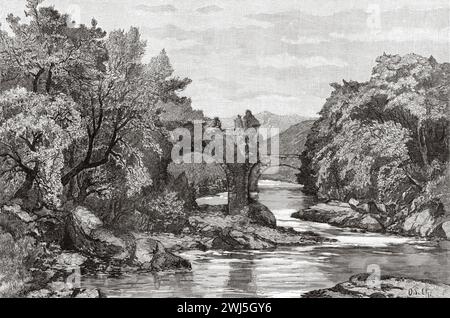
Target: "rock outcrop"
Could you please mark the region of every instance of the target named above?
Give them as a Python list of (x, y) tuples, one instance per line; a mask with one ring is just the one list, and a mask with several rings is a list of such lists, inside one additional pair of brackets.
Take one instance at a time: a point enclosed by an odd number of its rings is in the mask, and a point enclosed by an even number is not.
[(331, 201), (319, 203), (307, 209), (293, 213), (292, 217), (314, 222), (327, 223), (335, 226), (342, 227), (356, 228), (372, 232), (385, 232), (402, 235), (441, 239), (450, 239), (450, 219), (439, 212), (439, 206), (431, 206), (415, 211), (410, 211), (406, 208), (399, 212), (393, 211), (389, 212), (384, 205), (371, 202), (367, 203), (360, 203), (352, 198), (348, 203), (337, 201)]
[(251, 201), (249, 205), (242, 212), (242, 214), (250, 218), (252, 222), (263, 226), (267, 226), (272, 228), (276, 228), (276, 219), (273, 213), (267, 207), (260, 203), (256, 201)]
[(309, 208), (292, 214), (292, 217), (314, 222), (327, 223), (332, 225), (341, 227), (358, 228), (369, 231), (376, 232), (380, 232), (384, 231), (384, 227), (377, 218), (376, 215), (366, 212), (357, 211), (349, 204), (337, 201), (331, 201), (326, 203), (319, 203)]
[(220, 212), (211, 212), (206, 215), (202, 214), (194, 215), (190, 217), (188, 226), (182, 235), (177, 237), (173, 236), (167, 238), (167, 234), (163, 234), (153, 237), (164, 242), (166, 248), (174, 248), (179, 250), (195, 248), (202, 249), (215, 249), (230, 250), (249, 249), (254, 250), (274, 248), (278, 246), (287, 246), (316, 244), (324, 242), (329, 240), (308, 232), (309, 233), (298, 232), (292, 229), (280, 228), (273, 228), (253, 222), (255, 221), (244, 215), (227, 216)]
[(142, 234), (132, 233), (117, 235), (110, 230), (105, 228), (102, 221), (93, 213), (83, 207), (77, 207), (71, 213), (67, 227), (67, 232), (70, 245), (76, 250), (84, 254), (94, 258), (98, 258), (103, 261), (121, 265), (128, 265), (136, 267), (141, 270), (156, 271), (179, 269), (190, 269), (190, 263), (166, 250), (160, 242)]
[(450, 297), (450, 285), (434, 283), (430, 281), (409, 279), (410, 278), (402, 278), (391, 276), (381, 276), (378, 280), (373, 278), (368, 274), (358, 274), (350, 278), (349, 281), (338, 284), (331, 288), (312, 291), (301, 296), (304, 298), (446, 298)]

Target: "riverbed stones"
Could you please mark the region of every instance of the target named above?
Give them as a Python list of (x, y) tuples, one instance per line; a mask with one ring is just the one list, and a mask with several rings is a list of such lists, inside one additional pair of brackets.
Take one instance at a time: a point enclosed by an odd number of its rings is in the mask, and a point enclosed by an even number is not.
[(312, 291), (301, 296), (304, 298), (442, 298), (446, 298), (450, 297), (450, 286), (423, 280), (418, 280), (400, 277), (388, 276), (381, 276), (375, 284), (369, 274), (364, 273), (353, 276), (346, 282), (341, 283), (331, 288)]

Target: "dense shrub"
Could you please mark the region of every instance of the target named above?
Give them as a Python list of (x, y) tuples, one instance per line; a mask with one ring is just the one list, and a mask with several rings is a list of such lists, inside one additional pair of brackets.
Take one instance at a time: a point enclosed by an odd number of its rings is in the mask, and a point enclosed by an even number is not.
[(39, 258), (41, 254), (41, 249), (39, 249), (34, 239), (27, 236), (19, 239), (15, 240), (11, 234), (7, 233), (0, 233), (0, 298), (21, 296), (21, 294), (25, 291), (27, 284), (31, 282), (32, 278), (30, 270)]
[(144, 200), (142, 205), (139, 211), (141, 216), (138, 219), (138, 223), (140, 230), (147, 231), (157, 231), (180, 232), (183, 228), (186, 222), (188, 215), (184, 207), (184, 202), (178, 197), (177, 193), (166, 191), (159, 194), (154, 197)]

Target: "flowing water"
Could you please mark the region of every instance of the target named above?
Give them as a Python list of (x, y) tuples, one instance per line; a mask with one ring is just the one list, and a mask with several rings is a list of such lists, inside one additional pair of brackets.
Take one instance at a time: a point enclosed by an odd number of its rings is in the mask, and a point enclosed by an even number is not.
[[(418, 279), (430, 279), (437, 282), (450, 283), (450, 246), (443, 243), (434, 243), (412, 238), (369, 233), (356, 233), (347, 229), (342, 229), (325, 224), (301, 221), (290, 217), (293, 212), (311, 205), (315, 200), (303, 194), (299, 185), (269, 181), (260, 181), (259, 201), (271, 209), (275, 215), (279, 226), (292, 227), (300, 231), (312, 231), (337, 240), (337, 242), (315, 246), (278, 248), (274, 250), (229, 252), (219, 251), (191, 251), (180, 254), (192, 262), (192, 271), (186, 272), (123, 275), (119, 277), (89, 276), (82, 278), (82, 287), (99, 287), (110, 297), (298, 297), (305, 292), (321, 288), (328, 288), (348, 279), (353, 274), (369, 272), (383, 275), (390, 274), (405, 276)], [(199, 204), (226, 204), (226, 196), (221, 195), (199, 199)]]

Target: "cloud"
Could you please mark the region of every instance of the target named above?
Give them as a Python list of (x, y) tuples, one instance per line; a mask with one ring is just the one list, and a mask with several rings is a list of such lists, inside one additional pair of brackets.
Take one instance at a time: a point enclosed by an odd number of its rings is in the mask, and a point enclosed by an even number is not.
[(136, 10), (152, 13), (159, 13), (176, 12), (177, 10), (177, 8), (172, 5), (166, 5), (150, 6), (142, 4), (135, 7)]
[(199, 8), (195, 11), (205, 14), (206, 14), (218, 12), (223, 11), (224, 9), (216, 5), (209, 5), (211, 6), (207, 6)]
[(398, 27), (393, 29), (368, 32), (356, 33), (332, 33), (329, 35), (333, 38), (355, 42), (385, 42), (383, 41), (392, 42), (415, 42), (426, 41), (440, 43), (450, 43), (450, 28), (439, 29), (441, 30), (426, 28), (406, 28)]
[(327, 66), (344, 67), (348, 65), (346, 62), (338, 58), (328, 58), (321, 56), (302, 57), (298, 57), (285, 53), (282, 54), (269, 56), (259, 57), (256, 58), (256, 62), (259, 67), (270, 67), (278, 69), (292, 68), (295, 67), (311, 68), (323, 66)]
[[(192, 78), (193, 82), (182, 94), (193, 98), (193, 107), (204, 108), (208, 116), (223, 114), (228, 117), (249, 107), (262, 111), (306, 113), (319, 110), (331, 90), (329, 83), (346, 79), (364, 81), (369, 77), (376, 57), (384, 52), (399, 54), (413, 52), (426, 56), (433, 55), (440, 61), (448, 61), (449, 0), (320, 0), (285, 0), (281, 1), (265, 0), (191, 0), (187, 1), (163, 0), (73, 0), (81, 8), (81, 23), (89, 23), (91, 17), (96, 17), (101, 27), (108, 31), (119, 28), (128, 29), (131, 25), (139, 27), (148, 44), (147, 60), (158, 53), (162, 48), (166, 48), (177, 76)], [(0, 0), (0, 18), (10, 11), (23, 16), (24, 0)], [(374, 34), (368, 19), (374, 11), (380, 10), (379, 32)], [(53, 5), (63, 11), (69, 8), (68, 0), (46, 0), (43, 5)]]
[(300, 36), (295, 39), (291, 39), (286, 37), (284, 37), (280, 40), (285, 43), (293, 45), (312, 44), (319, 44), (325, 42), (329, 42), (329, 39), (325, 38), (326, 37), (314, 36)]
[(147, 45), (147, 57), (156, 55), (164, 48), (170, 56), (171, 52), (179, 50), (188, 49), (196, 46), (199, 44), (197, 41), (190, 39), (186, 39), (182, 40), (172, 37), (167, 37), (163, 39), (150, 37), (146, 37)]

